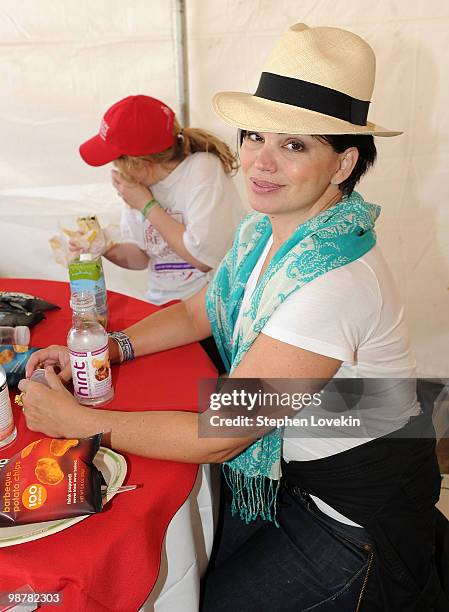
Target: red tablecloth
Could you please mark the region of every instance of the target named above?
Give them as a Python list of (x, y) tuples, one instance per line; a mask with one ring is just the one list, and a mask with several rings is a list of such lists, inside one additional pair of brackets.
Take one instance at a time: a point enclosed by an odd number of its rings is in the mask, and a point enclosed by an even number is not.
[[(137, 611), (147, 597), (158, 575), (161, 549), (165, 532), (171, 519), (187, 498), (195, 481), (198, 466), (172, 462), (151, 460), (127, 454), (128, 471), (125, 483), (144, 485), (136, 491), (117, 495), (101, 512), (61, 532), (35, 541), (0, 549), (0, 592), (11, 591), (26, 583), (30, 584), (36, 592), (63, 591), (64, 605), (56, 609), (71, 611), (100, 611), (111, 610), (123, 612)], [(194, 410), (197, 403), (197, 380), (216, 376), (215, 368), (197, 343), (162, 353), (137, 359), (120, 367), (113, 367), (114, 399), (105, 409), (128, 410), (169, 409)], [(31, 345), (65, 344), (67, 332), (71, 324), (68, 283), (49, 281), (1, 279), (0, 290), (22, 291), (41, 297), (61, 306), (61, 310), (47, 313), (46, 319), (32, 329)], [(147, 303), (110, 291), (108, 298), (111, 329), (123, 329), (156, 309)], [(27, 430), (21, 409), (14, 409), (18, 435), (14, 444), (0, 451), (0, 458), (12, 456), (31, 441), (42, 436)]]

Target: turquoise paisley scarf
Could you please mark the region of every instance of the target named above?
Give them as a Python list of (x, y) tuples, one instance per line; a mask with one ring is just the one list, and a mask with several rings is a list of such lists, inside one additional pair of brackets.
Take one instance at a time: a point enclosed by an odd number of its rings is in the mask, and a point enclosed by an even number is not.
[[(209, 287), (206, 298), (206, 307), (216, 344), (228, 372), (232, 372), (238, 365), (278, 306), (286, 300), (292, 293), (320, 275), (358, 259), (370, 250), (376, 243), (374, 224), (380, 212), (379, 206), (365, 202), (357, 192), (344, 196), (340, 202), (299, 226), (287, 241), (278, 249), (256, 286), (248, 306), (242, 315), (237, 338), (233, 342), (234, 328), (241, 306), (246, 284), (272, 233), (269, 216), (254, 212), (242, 220), (236, 233), (233, 245), (221, 263)], [(256, 441), (244, 451), (223, 466), (225, 477), (233, 492), (232, 513), (238, 513), (246, 523), (259, 517), (275, 522), (276, 497), (281, 474), (282, 431), (275, 429)]]

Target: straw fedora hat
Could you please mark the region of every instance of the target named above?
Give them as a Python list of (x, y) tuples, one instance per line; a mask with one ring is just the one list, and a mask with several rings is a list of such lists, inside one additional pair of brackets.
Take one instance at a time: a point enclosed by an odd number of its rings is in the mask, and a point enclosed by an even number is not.
[(243, 129), (267, 132), (305, 134), (370, 134), (378, 136), (395, 136), (403, 132), (393, 131), (367, 121), (367, 116), (375, 79), (375, 55), (370, 46), (360, 37), (348, 31), (331, 27), (312, 27), (299, 23), (292, 26), (281, 38), (264, 67), (257, 90), (254, 94), (239, 92), (220, 92), (213, 97), (214, 110), (226, 123)]

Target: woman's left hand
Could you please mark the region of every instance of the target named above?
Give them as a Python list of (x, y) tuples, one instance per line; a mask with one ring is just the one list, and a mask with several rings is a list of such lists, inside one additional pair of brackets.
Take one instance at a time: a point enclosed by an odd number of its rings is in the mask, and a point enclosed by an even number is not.
[(142, 184), (138, 183), (131, 183), (125, 180), (117, 170), (112, 170), (112, 183), (118, 193), (126, 203), (130, 207), (137, 210), (142, 211), (149, 200), (153, 198), (152, 191)]
[(86, 437), (95, 433), (89, 430), (89, 408), (80, 405), (62, 383), (60, 379), (55, 373), (52, 367), (45, 367), (46, 378), (50, 388), (43, 384), (24, 379), (19, 382), (19, 388), (22, 392), (23, 410), (28, 428), (33, 431), (41, 432), (51, 437)]

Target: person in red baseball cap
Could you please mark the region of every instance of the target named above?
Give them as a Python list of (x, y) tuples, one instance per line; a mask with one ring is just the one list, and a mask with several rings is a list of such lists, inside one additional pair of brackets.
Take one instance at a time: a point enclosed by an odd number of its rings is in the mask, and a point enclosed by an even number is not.
[(203, 287), (231, 245), (234, 232), (245, 211), (231, 177), (238, 167), (235, 155), (224, 142), (205, 130), (194, 128), (182, 129), (172, 109), (160, 100), (146, 95), (133, 95), (120, 100), (108, 109), (101, 120), (99, 132), (81, 145), (79, 151), (84, 161), (93, 166), (101, 166), (113, 161), (112, 182), (125, 204), (121, 218), (121, 242), (104, 253), (105, 257), (119, 266), (130, 269), (148, 269), (149, 282), (146, 298), (152, 303), (160, 305), (175, 299), (186, 299)]
[[(121, 241), (102, 254), (112, 262), (127, 269), (148, 269), (148, 287), (145, 298), (151, 303), (160, 305), (176, 299), (184, 300), (195, 294), (209, 282), (212, 273), (230, 247), (239, 222), (246, 212), (231, 177), (238, 167), (236, 156), (225, 143), (212, 134), (202, 129), (181, 127), (172, 109), (160, 100), (146, 95), (131, 95), (109, 107), (102, 119), (98, 134), (82, 144), (79, 150), (84, 161), (94, 167), (113, 162), (112, 183), (124, 202), (120, 225)], [(225, 369), (212, 336), (201, 343), (221, 373)]]

